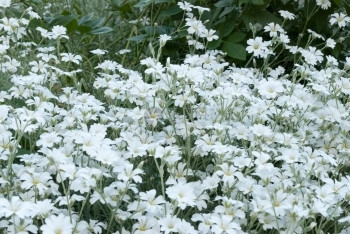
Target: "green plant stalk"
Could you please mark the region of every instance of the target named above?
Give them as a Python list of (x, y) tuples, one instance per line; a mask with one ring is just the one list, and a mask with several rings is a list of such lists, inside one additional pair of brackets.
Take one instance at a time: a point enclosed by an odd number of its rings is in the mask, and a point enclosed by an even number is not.
[[(121, 64), (124, 68), (125, 57), (126, 59), (126, 54), (124, 54), (121, 62)], [(134, 26), (130, 33), (129, 38), (133, 36), (135, 29), (135, 28)], [(126, 49), (129, 49), (130, 44), (130, 40), (128, 40), (126, 47)]]
[[(71, 224), (72, 222), (72, 214), (71, 207), (69, 199), (70, 193), (70, 189), (67, 190), (65, 186), (64, 181), (63, 182), (62, 178), (59, 168), (58, 169), (56, 162), (55, 164), (56, 168), (58, 172), (58, 174), (61, 180), (61, 183), (63, 190), (64, 193), (67, 201), (67, 206), (70, 219)], [(70, 183), (68, 181), (68, 188), (70, 187)]]
[(81, 219), (81, 216), (86, 204), (88, 200), (88, 198), (90, 195), (91, 191), (89, 191), (86, 196), (83, 202), (81, 209), (79, 213), (78, 220), (76, 223), (75, 228), (74, 226), (73, 233), (74, 233), (77, 227), (78, 223), (78, 221), (82, 220)]
[[(113, 222), (114, 217), (116, 214), (122, 202), (122, 200), (124, 196), (128, 190), (128, 189), (125, 189), (125, 190), (120, 197), (120, 198), (117, 203), (116, 207), (113, 209), (112, 210), (110, 218), (108, 224), (108, 228), (110, 228), (112, 224)], [(130, 179), (127, 183), (127, 184), (126, 188), (128, 188), (130, 184)], [(111, 230), (109, 229), (106, 234), (111, 233)]]
[[(162, 194), (164, 199), (166, 198), (165, 194), (164, 177), (164, 165), (162, 161), (161, 166), (160, 168), (156, 158), (154, 157), (153, 157), (157, 168), (160, 175), (161, 184)], [(166, 203), (164, 203), (165, 216), (167, 213)]]

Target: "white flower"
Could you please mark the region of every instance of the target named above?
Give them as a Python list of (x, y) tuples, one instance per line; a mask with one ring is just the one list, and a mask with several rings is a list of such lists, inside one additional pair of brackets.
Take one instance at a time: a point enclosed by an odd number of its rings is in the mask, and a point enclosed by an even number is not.
[(181, 182), (175, 185), (166, 189), (166, 193), (170, 199), (171, 199), (177, 202), (179, 207), (183, 210), (188, 206), (194, 206), (196, 197), (193, 190), (193, 186), (192, 185), (188, 183), (184, 183)]
[(284, 90), (284, 88), (281, 82), (277, 80), (273, 80), (271, 79), (269, 80), (263, 80), (259, 82), (258, 90), (260, 94), (261, 95), (267, 98), (275, 98), (278, 94), (283, 92)]
[(66, 34), (67, 29), (63, 26), (59, 25), (55, 25), (52, 29), (52, 31), (50, 35), (52, 39), (57, 39), (64, 38), (68, 39), (69, 38)]
[(9, 19), (6, 17), (5, 17), (0, 20), (4, 23), (2, 24), (0, 24), (0, 28), (2, 28), (10, 34), (14, 33), (19, 26), (19, 24), (18, 19), (13, 18), (9, 18)]
[(194, 9), (195, 7), (198, 11), (200, 16), (201, 15), (202, 15), (204, 11), (208, 11), (209, 13), (210, 9), (211, 8), (207, 8), (199, 6), (194, 6)]
[(259, 137), (262, 136), (268, 137), (272, 135), (272, 129), (271, 131), (270, 127), (262, 125), (263, 124), (255, 124), (249, 128), (253, 133), (255, 135)]
[(269, 32), (270, 37), (273, 37), (278, 35), (278, 32), (283, 33), (284, 31), (280, 25), (278, 24), (276, 24), (272, 22), (273, 23), (269, 23), (266, 27), (265, 25), (264, 30), (265, 32)]
[(9, 217), (15, 215), (22, 219), (25, 217), (29, 217), (30, 214), (29, 213), (30, 203), (26, 202), (24, 202), (17, 196), (12, 196), (10, 201), (4, 198), (0, 198), (0, 217)]
[(0, 0), (0, 7), (6, 8), (10, 7), (11, 3), (11, 0)]
[(321, 9), (325, 10), (329, 8), (331, 6), (331, 2), (328, 0), (316, 0), (316, 4), (321, 7)]
[(332, 57), (334, 56), (327, 55), (326, 57), (327, 61), (327, 65), (334, 66), (338, 66), (339, 64), (336, 58)]
[(21, 182), (22, 180), (21, 187), (22, 188), (27, 190), (33, 187), (34, 187), (39, 190), (38, 191), (40, 195), (44, 194), (47, 191), (48, 187), (47, 188), (48, 182), (51, 178), (50, 174), (48, 172), (44, 172), (40, 173), (32, 172), (34, 173), (23, 173), (20, 177)]
[(286, 163), (295, 163), (299, 161), (300, 155), (299, 151), (298, 149), (288, 148), (282, 148), (280, 151), (282, 155), (277, 157), (276, 156), (276, 160), (282, 160)]
[(146, 206), (149, 213), (151, 212), (152, 213), (156, 212), (159, 208), (160, 206), (158, 205), (165, 203), (165, 201), (163, 197), (161, 196), (156, 197), (156, 190), (154, 189), (151, 190), (146, 192), (140, 192), (140, 200), (145, 201)]
[(2, 55), (6, 53), (6, 52), (10, 47), (8, 45), (0, 44), (0, 54)]
[(342, 13), (335, 13), (331, 15), (331, 17), (329, 21), (332, 26), (333, 24), (337, 23), (340, 28), (345, 27), (348, 22), (350, 22), (350, 16), (349, 18), (346, 14)]
[(121, 49), (123, 50), (118, 50), (120, 51), (116, 52), (116, 54), (121, 55), (128, 53), (132, 52), (131, 51), (130, 49)]
[(280, 42), (282, 42), (284, 44), (288, 44), (290, 41), (289, 37), (288, 36), (288, 35), (281, 33), (283, 34), (280, 34), (279, 38)]
[(9, 109), (9, 106), (5, 105), (0, 105), (0, 123), (1, 123), (7, 118), (9, 111), (10, 107)]
[(186, 26), (190, 27), (187, 30), (189, 34), (195, 34), (200, 36), (200, 35), (204, 34), (206, 29), (202, 22), (203, 21), (197, 20), (197, 19), (193, 17), (194, 18), (186, 18)]
[(30, 209), (32, 213), (33, 216), (36, 216), (40, 218), (48, 217), (50, 213), (53, 213), (58, 211), (59, 210), (55, 207), (53, 202), (49, 199), (46, 199), (42, 201), (37, 201)]
[(107, 50), (97, 49), (93, 50), (91, 50), (90, 53), (98, 55), (103, 55), (108, 52)]
[(248, 53), (253, 53), (253, 56), (265, 58), (270, 52), (267, 46), (271, 45), (270, 44), (270, 42), (264, 42), (262, 38), (263, 37), (257, 37), (254, 39), (249, 39), (247, 42), (248, 46), (246, 49)]
[(217, 214), (213, 216), (209, 219), (213, 224), (212, 227), (212, 232), (217, 233), (242, 233), (240, 225), (237, 223), (235, 221), (230, 215), (219, 215)]
[(335, 48), (336, 43), (333, 39), (329, 38), (326, 40), (326, 46), (333, 49), (334, 48)]
[(194, 7), (193, 5), (185, 1), (183, 2), (179, 2), (178, 5), (182, 10), (189, 12), (191, 12), (193, 7)]
[(322, 62), (323, 60), (323, 55), (321, 51), (316, 49), (315, 47), (311, 47), (310, 45), (309, 50), (302, 49), (301, 52), (306, 62), (311, 65), (316, 65), (318, 61), (319, 62)]
[(108, 60), (107, 60), (103, 61), (104, 62), (97, 64), (99, 65), (95, 67), (96, 69), (99, 68), (106, 71), (113, 71), (117, 68), (119, 64), (116, 62)]
[(134, 224), (132, 228), (134, 234), (143, 234), (150, 233), (148, 234), (155, 233), (159, 233), (159, 227), (157, 221), (154, 217), (148, 216), (141, 216), (138, 218), (138, 222)]
[(82, 61), (82, 57), (79, 55), (75, 55), (71, 53), (61, 53), (60, 55), (63, 57), (60, 59), (64, 62), (72, 62), (76, 64), (77, 64), (81, 63), (79, 62)]
[(166, 46), (165, 45), (168, 40), (171, 40), (171, 36), (170, 36), (166, 34), (162, 34), (162, 36), (161, 34), (159, 38), (160, 42), (160, 47)]
[(28, 11), (28, 13), (30, 17), (30, 19), (41, 19), (40, 15), (37, 13), (33, 11), (32, 12), (32, 8), (27, 9)]
[(40, 139), (37, 141), (36, 145), (39, 146), (51, 148), (54, 144), (60, 142), (61, 138), (56, 132), (52, 132), (48, 133), (44, 133), (40, 135)]
[(56, 233), (65, 234), (71, 234), (73, 230), (73, 226), (71, 222), (69, 217), (62, 214), (57, 215), (59, 216), (51, 215), (50, 217), (45, 219), (45, 224), (40, 227), (42, 233), (49, 234), (58, 234)]
[(308, 32), (313, 36), (311, 37), (320, 39), (325, 40), (325, 38), (321, 35), (317, 33), (310, 29), (308, 29), (307, 32)]
[(202, 33), (201, 37), (205, 37), (207, 40), (208, 41), (218, 40), (216, 39), (220, 38), (216, 35), (215, 34), (216, 31), (211, 29), (209, 30), (205, 29)]
[(167, 216), (159, 220), (158, 223), (160, 224), (161, 228), (160, 228), (165, 234), (172, 233), (177, 233), (178, 231), (179, 225), (181, 224), (181, 220), (179, 218), (170, 216), (168, 213)]
[(289, 11), (280, 10), (279, 12), (281, 16), (285, 19), (293, 20), (295, 17), (295, 15), (294, 14), (289, 12)]
[(2, 64), (2, 70), (3, 72), (8, 71), (12, 73), (18, 72), (17, 71), (19, 66), (20, 68), (21, 64), (21, 63), (15, 59), (12, 59), (8, 57), (8, 61)]

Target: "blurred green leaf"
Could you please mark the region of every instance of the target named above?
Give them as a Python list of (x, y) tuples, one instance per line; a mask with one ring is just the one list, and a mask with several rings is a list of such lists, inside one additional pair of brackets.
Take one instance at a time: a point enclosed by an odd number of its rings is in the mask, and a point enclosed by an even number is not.
[(27, 27), (27, 28), (35, 30), (38, 27), (46, 28), (46, 26), (44, 22), (42, 20), (38, 19), (32, 19), (29, 23)]
[(208, 49), (212, 50), (215, 49), (219, 48), (222, 42), (223, 41), (217, 40), (215, 40), (208, 43)]
[(251, 0), (251, 3), (255, 5), (263, 5), (264, 4), (264, 0)]
[(153, 3), (153, 0), (143, 0), (139, 1), (136, 5), (135, 3), (134, 7), (139, 8), (144, 8)]
[[(277, 23), (281, 25), (282, 23), (281, 19), (276, 16), (270, 12), (267, 11), (258, 7), (254, 7), (248, 12), (244, 15), (243, 20), (245, 24), (247, 29), (249, 29), (249, 23), (256, 24), (254, 23), (258, 23), (262, 26), (264, 26), (268, 24), (269, 23), (273, 22)], [(258, 12), (259, 12), (259, 14), (255, 13)]]
[(91, 13), (83, 17), (78, 20), (79, 25), (82, 25), (90, 21), (93, 17), (94, 13)]
[(98, 27), (100, 28), (96, 28), (90, 31), (89, 33), (94, 34), (103, 34), (108, 33), (113, 31), (113, 29), (109, 27)]
[(246, 36), (246, 34), (239, 32), (233, 32), (232, 34), (228, 36), (227, 41), (232, 42), (240, 42), (244, 40)]
[(222, 51), (226, 53), (227, 53), (227, 55), (233, 58), (240, 60), (246, 60), (246, 50), (244, 45), (232, 42), (225, 42), (222, 47)]
[(78, 21), (75, 19), (74, 19), (65, 26), (67, 28), (67, 32), (68, 34), (74, 32), (78, 27)]
[(248, 0), (239, 0), (239, 5), (246, 4), (250, 1)]
[(181, 10), (183, 9), (179, 8), (180, 7), (176, 4), (172, 5), (171, 5), (160, 13), (160, 16), (163, 17), (175, 15), (183, 11)]
[(226, 20), (218, 25), (217, 29), (219, 36), (219, 37), (223, 38), (229, 35), (233, 30), (235, 26), (236, 21), (236, 17), (234, 16), (232, 16)]
[(230, 13), (236, 9), (236, 7), (234, 6), (228, 6), (230, 7), (225, 7), (225, 8), (221, 13), (219, 16), (220, 18)]
[(332, 51), (334, 57), (338, 57), (343, 48), (342, 47), (338, 42), (335, 47)]
[(167, 26), (145, 26), (144, 29), (147, 34), (152, 35), (170, 34), (175, 30), (171, 27)]
[(232, 5), (233, 2), (230, 0), (221, 0), (219, 1), (214, 5), (218, 8), (222, 8)]
[(155, 0), (154, 4), (155, 3), (156, 4), (167, 3), (171, 3), (174, 1), (170, 0)]
[(91, 20), (85, 23), (84, 25), (88, 26), (94, 29), (102, 25), (104, 21), (104, 18), (96, 18), (98, 19)]
[(131, 41), (138, 42), (138, 43), (143, 41), (150, 36), (147, 34), (141, 34), (133, 37), (131, 37), (126, 40)]
[(82, 34), (89, 33), (92, 29), (92, 28), (88, 26), (81, 25), (77, 27), (77, 30)]
[(65, 26), (71, 22), (72, 21), (76, 19), (77, 19), (77, 15), (71, 14), (69, 15), (59, 15), (52, 18), (46, 18), (47, 21), (48, 19), (48, 24), (51, 26), (57, 25), (61, 25)]

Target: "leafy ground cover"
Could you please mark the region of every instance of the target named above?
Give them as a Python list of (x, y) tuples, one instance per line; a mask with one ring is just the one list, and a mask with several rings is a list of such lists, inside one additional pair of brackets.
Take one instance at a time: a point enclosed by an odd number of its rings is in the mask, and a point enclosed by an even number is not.
[[(0, 58), (1, 62), (0, 107), (0, 230), (7, 233), (252, 233), (350, 233), (350, 227), (350, 155), (350, 111), (350, 61), (348, 45), (350, 19), (347, 15), (347, 2), (323, 0), (309, 1), (219, 1), (211, 5), (206, 1), (191, 2), (157, 1), (69, 1), (61, 2), (0, 0)], [(268, 17), (250, 19), (250, 12), (262, 8)], [(324, 34), (320, 34), (314, 17), (322, 15)], [(228, 28), (232, 11), (240, 13), (234, 27)], [(178, 43), (183, 46), (182, 50), (170, 51)], [(227, 24), (229, 33), (225, 36), (222, 27)], [(138, 15), (138, 20), (131, 22), (125, 20)], [(168, 16), (179, 26), (173, 28)], [(165, 26), (158, 29), (163, 20)]]

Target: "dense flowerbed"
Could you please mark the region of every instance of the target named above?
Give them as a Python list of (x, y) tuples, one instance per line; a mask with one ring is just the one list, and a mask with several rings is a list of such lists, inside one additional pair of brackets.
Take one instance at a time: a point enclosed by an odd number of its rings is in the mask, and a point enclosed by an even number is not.
[[(214, 31), (206, 28), (202, 21), (192, 13), (210, 10), (184, 2), (178, 4), (184, 12), (189, 45), (195, 52), (186, 56), (181, 64), (173, 64), (169, 58), (163, 65), (159, 59), (165, 44), (172, 39), (169, 35), (160, 35), (158, 49), (150, 46), (153, 56), (139, 61), (145, 71), (140, 72), (125, 68), (115, 61), (104, 60), (105, 48), (97, 48), (90, 53), (99, 57), (101, 62), (91, 65), (93, 93), (86, 93), (77, 75), (83, 71), (78, 66), (85, 58), (77, 54), (63, 52), (60, 41), (69, 39), (64, 26), (56, 25), (50, 31), (37, 26), (42, 42), (37, 44), (30, 41), (32, 34), (26, 28), (31, 19), (39, 17), (32, 9), (26, 9), (20, 17), (6, 18), (6, 10), (12, 7), (10, 0), (1, 0), (1, 78), (11, 80), (11, 87), (0, 92), (0, 229), (7, 233), (257, 233), (350, 233), (349, 203), (350, 193), (349, 161), (350, 149), (349, 129), (350, 56), (344, 62), (323, 54), (323, 48), (333, 48), (340, 40), (327, 38), (309, 29), (309, 43), (304, 47), (290, 44), (288, 34), (281, 25), (270, 23), (262, 28), (259, 35), (248, 40), (246, 50), (252, 57), (245, 68), (227, 64), (221, 51), (205, 49), (207, 42), (217, 39)], [(294, 65), (288, 72), (280, 66), (270, 68), (269, 64), (278, 58), (278, 47), (296, 59)], [(345, 29), (350, 19), (344, 12), (336, 12), (328, 16), (330, 25), (338, 30)], [(294, 14), (287, 11), (279, 11), (284, 22), (296, 20)], [(316, 2), (320, 11), (328, 8), (331, 3), (326, 0)], [(62, 81), (68, 77), (75, 82), (71, 87), (61, 87)], [(322, 41), (317, 45), (311, 44), (316, 40)], [(257, 29), (252, 25), (255, 36)]]

